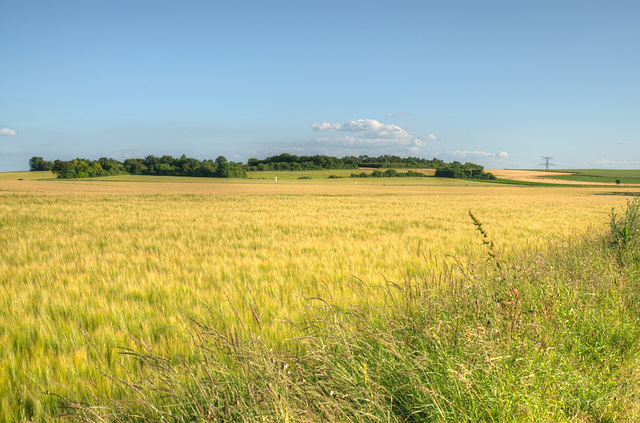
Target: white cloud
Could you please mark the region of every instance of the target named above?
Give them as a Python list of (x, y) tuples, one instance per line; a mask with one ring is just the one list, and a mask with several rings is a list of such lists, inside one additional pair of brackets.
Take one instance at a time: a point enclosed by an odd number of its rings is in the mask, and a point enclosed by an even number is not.
[(632, 142), (628, 140), (625, 140), (619, 143), (622, 145), (631, 145), (632, 143)]
[(400, 113), (387, 113), (386, 116), (389, 117), (409, 116), (410, 116), (410, 113), (406, 112), (402, 112)]
[(417, 138), (424, 141), (434, 141), (442, 139), (433, 134), (427, 134), (427, 135), (420, 137)]
[(343, 130), (355, 132), (365, 132), (367, 136), (374, 137), (376, 136), (381, 137), (409, 137), (410, 135), (402, 128), (396, 125), (390, 124), (386, 124), (370, 119), (361, 119), (359, 120), (346, 122), (343, 126)]
[(509, 153), (503, 152), (495, 153), (491, 153), (483, 151), (458, 150), (450, 151), (446, 153), (454, 157), (463, 158), (507, 158)]
[(339, 131), (342, 127), (342, 125), (337, 123), (332, 124), (330, 123), (313, 123), (311, 126), (313, 130), (318, 132), (335, 131)]
[(397, 125), (384, 123), (371, 119), (360, 119), (346, 122), (342, 124), (338, 123), (312, 123), (311, 128), (317, 132), (333, 132), (350, 133), (354, 135), (341, 135), (321, 137), (311, 141), (316, 145), (321, 145), (352, 149), (358, 148), (365, 149), (374, 149), (379, 152), (385, 152), (392, 151), (398, 154), (413, 154), (420, 153), (427, 145), (427, 141), (434, 141), (439, 139), (435, 134), (427, 134), (423, 136), (414, 136), (405, 129)]
[(4, 127), (6, 128), (0, 128), (0, 136), (5, 135), (9, 136), (13, 136), (17, 135), (17, 131), (11, 129)]
[(315, 123), (311, 125), (312, 129), (317, 132), (363, 132), (365, 137), (372, 138), (386, 138), (409, 137), (411, 136), (403, 129), (396, 125), (382, 123), (376, 120), (370, 119), (360, 119), (358, 120), (348, 121), (343, 124), (335, 123)]

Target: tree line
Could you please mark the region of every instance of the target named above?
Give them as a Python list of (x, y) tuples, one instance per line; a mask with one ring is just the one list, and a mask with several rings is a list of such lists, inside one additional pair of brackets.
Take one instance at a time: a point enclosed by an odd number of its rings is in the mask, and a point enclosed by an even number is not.
[[(239, 178), (246, 177), (248, 171), (291, 171), (376, 168), (372, 173), (354, 173), (351, 177), (421, 177), (426, 175), (415, 171), (397, 172), (395, 168), (436, 169), (435, 177), (440, 177), (464, 179), (495, 179), (495, 175), (485, 172), (483, 167), (474, 163), (446, 162), (435, 158), (431, 160), (413, 157), (404, 158), (392, 155), (373, 157), (365, 155), (339, 158), (325, 155), (301, 156), (284, 153), (262, 159), (250, 158), (246, 164), (229, 161), (223, 156), (219, 156), (214, 160), (209, 159), (203, 160), (188, 157), (183, 154), (179, 159), (166, 155), (159, 157), (149, 155), (144, 158), (130, 158), (121, 162), (115, 159), (103, 157), (96, 160), (78, 158), (69, 161), (57, 160), (52, 162), (36, 156), (32, 157), (29, 162), (31, 171), (51, 171), (62, 179), (110, 176), (123, 174), (142, 175), (181, 176), (230, 178)], [(384, 172), (378, 168), (388, 168)]]
[(370, 173), (363, 172), (356, 174), (352, 173), (350, 178), (367, 178), (374, 177), (372, 178), (389, 177), (426, 177), (429, 176), (421, 172), (417, 172), (410, 170), (406, 172), (398, 172), (394, 169), (389, 169), (382, 171), (377, 169)]
[(139, 175), (184, 176), (230, 178), (237, 178), (246, 177), (246, 166), (240, 163), (230, 162), (223, 156), (219, 156), (214, 160), (201, 160), (184, 156), (177, 158), (167, 155), (160, 157), (150, 155), (143, 158), (135, 158), (127, 159), (122, 162), (112, 158), (103, 157), (95, 161), (82, 158), (78, 158), (68, 161), (56, 160), (52, 162), (44, 160), (40, 157), (33, 157), (30, 161), (30, 171), (37, 171), (50, 170), (61, 179), (81, 178), (111, 176), (124, 174)]
[(249, 159), (247, 163), (248, 170), (253, 171), (272, 171), (285, 170), (289, 171), (304, 170), (321, 170), (371, 168), (393, 168), (434, 169), (447, 164), (443, 161), (435, 158), (431, 160), (414, 157), (403, 158), (395, 155), (383, 155), (376, 157), (371, 157), (367, 155), (353, 156), (347, 156), (340, 158), (325, 155), (299, 156), (286, 153), (273, 156), (261, 160), (254, 158)]

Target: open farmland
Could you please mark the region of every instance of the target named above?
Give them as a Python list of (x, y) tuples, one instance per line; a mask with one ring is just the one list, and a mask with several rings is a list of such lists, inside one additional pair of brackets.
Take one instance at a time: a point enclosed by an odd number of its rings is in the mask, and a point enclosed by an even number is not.
[(559, 179), (584, 183), (611, 184), (622, 184), (626, 185), (631, 184), (635, 185), (640, 184), (640, 170), (634, 169), (581, 169), (577, 170), (568, 170), (560, 172), (560, 174), (556, 176), (546, 176), (542, 175), (542, 177), (547, 177), (555, 179)]
[(0, 180), (0, 419), (10, 421), (23, 417), (39, 420), (55, 412), (55, 399), (43, 391), (81, 395), (117, 389), (99, 370), (101, 366), (120, 376), (137, 367), (119, 368), (118, 347), (131, 347), (139, 340), (158, 351), (189, 356), (193, 353), (184, 330), (188, 318), (229, 331), (240, 322), (263, 334), (276, 348), (293, 334), (283, 319), (294, 318), (304, 310), (308, 297), (321, 297), (334, 304), (376, 303), (382, 305), (388, 299), (361, 285), (375, 286), (416, 277), (429, 279), (446, 265), (462, 266), (487, 254), (468, 216), (469, 209), (483, 222), (504, 258), (521, 248), (539, 249), (607, 223), (610, 208), (622, 206), (631, 188), (519, 187), (424, 178), (413, 180), (323, 180), (266, 180), (220, 181), (180, 178), (129, 181), (125, 178), (97, 181), (22, 180), (5, 173)]
[(541, 170), (496, 169), (489, 171), (499, 178), (505, 180), (517, 181), (525, 183), (596, 186), (609, 186), (613, 185), (640, 186), (640, 170), (600, 169), (562, 170), (555, 171)]

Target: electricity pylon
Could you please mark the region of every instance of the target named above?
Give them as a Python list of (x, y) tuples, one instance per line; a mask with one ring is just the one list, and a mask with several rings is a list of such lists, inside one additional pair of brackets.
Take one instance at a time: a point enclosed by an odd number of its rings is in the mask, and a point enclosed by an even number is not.
[(550, 163), (551, 158), (552, 159), (554, 158), (551, 156), (541, 156), (541, 158), (545, 161), (539, 165), (545, 166), (545, 170), (549, 170), (550, 166), (554, 166), (556, 164)]

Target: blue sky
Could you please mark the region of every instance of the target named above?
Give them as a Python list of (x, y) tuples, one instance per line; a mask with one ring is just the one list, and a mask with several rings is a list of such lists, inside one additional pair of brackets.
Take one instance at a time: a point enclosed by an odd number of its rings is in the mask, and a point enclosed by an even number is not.
[(552, 156), (557, 168), (611, 167), (640, 169), (640, 1), (497, 1), (457, 0), (387, 1), (103, 0), (0, 0), (0, 171), (26, 170), (30, 156), (58, 159), (112, 157), (122, 160), (151, 154), (211, 158), (223, 155), (236, 162), (286, 152), (294, 154), (367, 155), (393, 154), (476, 162), (491, 168), (537, 168), (542, 156)]

